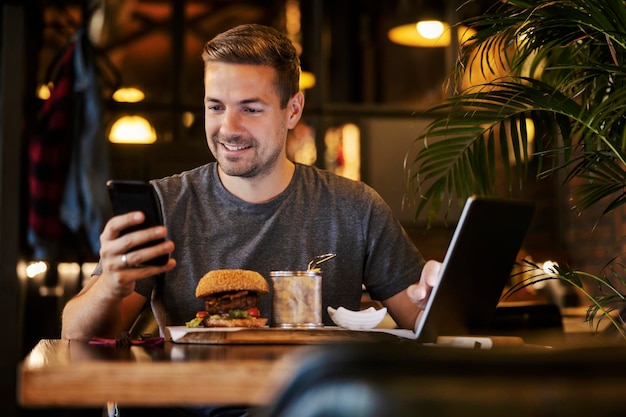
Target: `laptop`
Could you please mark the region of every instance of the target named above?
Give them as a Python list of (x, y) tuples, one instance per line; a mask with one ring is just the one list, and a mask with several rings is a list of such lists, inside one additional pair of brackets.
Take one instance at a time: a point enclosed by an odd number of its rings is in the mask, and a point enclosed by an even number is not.
[(533, 215), (535, 205), (531, 202), (507, 200), (473, 196), (468, 199), (464, 207), (444, 259), (438, 285), (433, 289), (426, 306), (415, 329), (417, 340), (424, 343), (435, 343), (440, 336), (484, 335), (488, 330), (504, 288), (510, 276)]

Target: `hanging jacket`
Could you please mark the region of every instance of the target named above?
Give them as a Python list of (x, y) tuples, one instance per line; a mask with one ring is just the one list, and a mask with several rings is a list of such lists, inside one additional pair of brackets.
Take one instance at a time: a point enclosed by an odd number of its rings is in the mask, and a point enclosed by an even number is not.
[(43, 103), (36, 130), (28, 144), (28, 175), (29, 197), (28, 222), (28, 240), (35, 252), (35, 258), (45, 260), (54, 259), (59, 249), (59, 242), (63, 235), (63, 224), (60, 218), (59, 211), (65, 188), (72, 146), (72, 92), (74, 80), (73, 60), (75, 45), (70, 42), (59, 60), (57, 74), (53, 81), (53, 87), (49, 98)]
[(61, 204), (61, 219), (73, 233), (79, 233), (83, 230), (93, 253), (99, 253), (99, 237), (106, 221), (110, 216), (110, 205), (105, 184), (110, 177), (108, 162), (108, 149), (102, 119), (102, 102), (93, 54), (86, 34), (81, 29), (77, 34), (74, 58), (74, 92), (75, 126), (71, 160), (63, 200)]
[(28, 172), (29, 196), (28, 231), (28, 241), (33, 249), (35, 259), (56, 261), (68, 232), (79, 236), (78, 242), (87, 242), (88, 250), (95, 254), (99, 252), (99, 235), (111, 212), (105, 184), (109, 176), (107, 144), (102, 123), (102, 104), (93, 57), (88, 40), (83, 30), (79, 29), (65, 47), (57, 66), (50, 97), (43, 104), (36, 133), (31, 137), (28, 146), (29, 165)]

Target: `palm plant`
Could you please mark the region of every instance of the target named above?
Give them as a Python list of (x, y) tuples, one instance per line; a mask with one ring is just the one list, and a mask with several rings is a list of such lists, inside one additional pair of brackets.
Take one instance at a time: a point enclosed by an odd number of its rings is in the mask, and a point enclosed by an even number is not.
[[(626, 7), (625, 0), (506, 0), (493, 7), (488, 13), (466, 20), (464, 24), (476, 30), (472, 38), (461, 46), (458, 62), (450, 80), (454, 88), (450, 96), (426, 112), (434, 120), (417, 140), (423, 146), (412, 162), (410, 180), (411, 192), (419, 197), (415, 216), (426, 210), (429, 224), (456, 199), (461, 204), (471, 194), (491, 195), (496, 193), (496, 176), (504, 174), (510, 188), (518, 179), (522, 187), (531, 156), (537, 160), (536, 176), (540, 178), (557, 174), (572, 188), (576, 206), (583, 210), (601, 203), (605, 214), (626, 203)], [(599, 277), (562, 268), (544, 276), (539, 272), (533, 277), (535, 281), (555, 276), (582, 288), (578, 280), (581, 275), (589, 275), (611, 291), (610, 297), (585, 294), (591, 299), (590, 318), (600, 311), (603, 317), (615, 308), (626, 305), (625, 297), (611, 282), (612, 272)], [(531, 120), (535, 133), (534, 150), (529, 151), (530, 131), (526, 120)], [(467, 86), (462, 82), (480, 75), (483, 81)]]

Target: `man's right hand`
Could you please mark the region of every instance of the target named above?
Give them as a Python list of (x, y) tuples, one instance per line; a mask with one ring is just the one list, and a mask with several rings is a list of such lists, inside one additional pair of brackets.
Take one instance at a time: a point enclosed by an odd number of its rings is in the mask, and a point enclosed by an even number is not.
[(167, 232), (164, 226), (158, 226), (121, 235), (122, 231), (131, 226), (141, 224), (144, 220), (144, 214), (140, 212), (133, 212), (111, 218), (107, 223), (101, 235), (100, 263), (102, 270), (99, 276), (93, 276), (79, 294), (68, 301), (63, 310), (62, 338), (86, 340), (94, 336), (115, 338), (124, 330), (128, 330), (146, 302), (146, 297), (134, 291), (136, 281), (169, 271), (176, 266), (176, 261), (171, 257), (164, 266), (135, 266), (161, 255), (169, 255), (174, 249), (174, 243), (169, 240), (142, 249), (133, 249), (140, 245), (165, 237)]
[(143, 264), (147, 261), (161, 255), (169, 255), (174, 249), (174, 243), (169, 240), (141, 249), (132, 249), (143, 244), (166, 237), (167, 231), (164, 226), (158, 226), (121, 235), (122, 231), (129, 227), (140, 224), (144, 221), (145, 217), (142, 212), (131, 212), (126, 214), (113, 217), (107, 223), (100, 237), (101, 248), (100, 253), (100, 261), (102, 268), (102, 275), (107, 277), (107, 285), (113, 295), (123, 298), (133, 292), (136, 280), (156, 275), (173, 269), (176, 265), (176, 261), (171, 257), (164, 266), (144, 266)]

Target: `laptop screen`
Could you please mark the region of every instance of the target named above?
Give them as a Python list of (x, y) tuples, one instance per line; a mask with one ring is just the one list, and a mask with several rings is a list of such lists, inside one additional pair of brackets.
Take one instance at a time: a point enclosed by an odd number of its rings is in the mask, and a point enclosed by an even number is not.
[(510, 275), (533, 215), (535, 205), (531, 202), (505, 200), (481, 197), (470, 197), (464, 207), (444, 259), (441, 271), (439, 284), (433, 289), (427, 304), (416, 327), (417, 340), (423, 342), (435, 342), (438, 336), (483, 335), (490, 324), (504, 288)]

